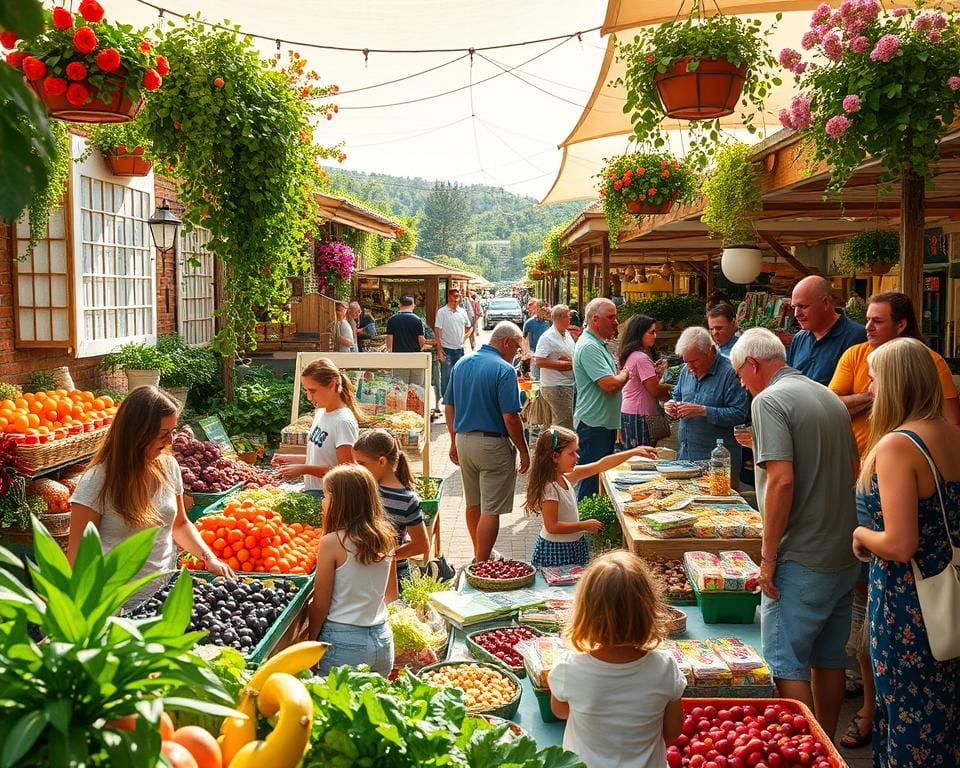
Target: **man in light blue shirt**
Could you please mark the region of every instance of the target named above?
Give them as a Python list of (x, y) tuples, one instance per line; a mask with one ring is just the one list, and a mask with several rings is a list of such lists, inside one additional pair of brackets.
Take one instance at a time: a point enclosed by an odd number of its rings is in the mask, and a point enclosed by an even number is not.
[(739, 478), (741, 462), (741, 450), (733, 435), (733, 426), (747, 422), (748, 398), (729, 360), (719, 353), (707, 330), (701, 327), (691, 327), (683, 331), (676, 345), (676, 353), (685, 361), (671, 399), (663, 406), (668, 416), (681, 419), (679, 434), (679, 460), (706, 461), (720, 438), (731, 454), (731, 478)]
[(735, 313), (731, 305), (724, 303), (712, 307), (707, 313), (707, 325), (711, 336), (721, 355), (730, 358), (730, 353), (739, 336)]

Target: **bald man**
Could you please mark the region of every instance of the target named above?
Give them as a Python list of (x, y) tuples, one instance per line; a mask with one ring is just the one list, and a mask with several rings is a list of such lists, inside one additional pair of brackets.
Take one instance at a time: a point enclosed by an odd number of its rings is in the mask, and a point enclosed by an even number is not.
[(798, 282), (792, 293), (791, 302), (797, 322), (802, 330), (795, 335), (787, 351), (787, 364), (811, 379), (826, 386), (830, 383), (840, 358), (849, 347), (866, 341), (866, 329), (835, 309), (831, 283), (821, 276), (811, 275)]

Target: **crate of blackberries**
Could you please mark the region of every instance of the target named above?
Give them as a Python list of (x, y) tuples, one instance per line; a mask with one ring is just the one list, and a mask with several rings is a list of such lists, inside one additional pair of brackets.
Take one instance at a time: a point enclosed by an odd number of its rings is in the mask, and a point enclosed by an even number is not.
[[(265, 577), (245, 575), (234, 580), (203, 573), (193, 573), (193, 608), (188, 631), (207, 631), (209, 635), (201, 642), (238, 649), (253, 664), (259, 663), (270, 653), (306, 602), (311, 589), (311, 579), (305, 576)], [(168, 584), (135, 609), (131, 615), (135, 618), (144, 618), (159, 614), (175, 583), (172, 579)]]

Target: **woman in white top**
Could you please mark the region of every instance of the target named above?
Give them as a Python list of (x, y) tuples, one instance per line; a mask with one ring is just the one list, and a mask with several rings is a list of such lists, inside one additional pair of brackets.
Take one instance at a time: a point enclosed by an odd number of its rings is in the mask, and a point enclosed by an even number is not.
[[(154, 386), (143, 386), (136, 389), (123, 400), (102, 446), (81, 478), (72, 496), (71, 524), (67, 554), (69, 562), (73, 564), (87, 524), (93, 524), (98, 530), (104, 552), (108, 551), (132, 534), (147, 528), (159, 527), (149, 558), (136, 576), (176, 572), (177, 546), (204, 561), (205, 569), (217, 575), (234, 576), (230, 567), (214, 556), (185, 514), (182, 481), (179, 466), (168, 450), (178, 418), (178, 405), (167, 395)], [(152, 582), (133, 595), (125, 606), (131, 610), (161, 587), (161, 583)]]
[(384, 512), (377, 483), (369, 471), (358, 465), (343, 465), (333, 469), (324, 477), (323, 528), (326, 532), (319, 542), (313, 601), (310, 606), (308, 636), (332, 644), (319, 665), (319, 675), (325, 675), (335, 666), (367, 664), (374, 672), (387, 676), (393, 668), (394, 652), (392, 632), (386, 621), (386, 603), (396, 599), (395, 561), (392, 553), (396, 545), (396, 532)]
[(302, 386), (308, 399), (317, 409), (308, 437), (305, 461), (298, 455), (275, 454), (272, 460), (273, 465), (280, 467), (279, 473), (285, 480), (302, 476), (305, 491), (318, 498), (322, 498), (323, 488), (322, 477), (335, 465), (354, 462), (353, 446), (359, 435), (359, 415), (352, 381), (327, 358), (318, 358), (303, 370), (301, 378)]
[(358, 351), (357, 341), (353, 324), (347, 317), (348, 309), (345, 304), (338, 302), (335, 306), (335, 310), (337, 319), (334, 325), (335, 348), (337, 352), (354, 352)]

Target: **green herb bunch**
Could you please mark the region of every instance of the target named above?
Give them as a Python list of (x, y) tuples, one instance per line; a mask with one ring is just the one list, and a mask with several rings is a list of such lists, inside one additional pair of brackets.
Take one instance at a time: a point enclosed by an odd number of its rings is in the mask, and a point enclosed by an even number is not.
[(618, 307), (618, 319), (621, 324), (634, 314), (643, 314), (653, 318), (662, 323), (664, 328), (671, 328), (679, 324), (704, 324), (704, 302), (702, 298), (695, 296), (668, 295), (642, 299), (638, 301), (623, 304)]
[(581, 499), (578, 503), (578, 509), (579, 519), (584, 520), (591, 519), (600, 521), (604, 526), (599, 533), (591, 536), (590, 543), (591, 555), (595, 556), (603, 551), (621, 547), (623, 542), (622, 533), (613, 503), (607, 496), (595, 494)]
[(423, 574), (417, 569), (411, 569), (410, 574), (400, 582), (400, 594), (405, 602), (420, 612), (424, 612), (429, 606), (429, 596), (433, 593), (450, 590), (450, 583), (432, 576)]
[(288, 524), (299, 523), (318, 527), (322, 526), (322, 511), (320, 502), (308, 494), (297, 492), (290, 492), (278, 499), (274, 505), (274, 511), (281, 515), (284, 522)]

